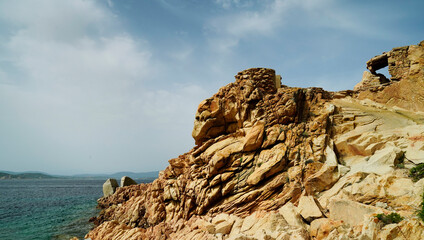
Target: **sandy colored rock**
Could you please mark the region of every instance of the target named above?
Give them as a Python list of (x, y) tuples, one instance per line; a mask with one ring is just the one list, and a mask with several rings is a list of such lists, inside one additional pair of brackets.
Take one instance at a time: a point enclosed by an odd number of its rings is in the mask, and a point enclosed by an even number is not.
[(312, 221), (310, 225), (310, 234), (313, 239), (321, 240), (326, 238), (333, 230), (342, 225), (342, 221), (335, 221), (328, 218), (320, 218)]
[(386, 54), (388, 57), (388, 69), (391, 76), (392, 84), (378, 91), (371, 89), (360, 93), (358, 97), (360, 99), (369, 99), (390, 106), (395, 106), (414, 111), (424, 111), (424, 99), (420, 98), (424, 84), (422, 80), (424, 77), (424, 68), (422, 67), (424, 64), (424, 45), (422, 44), (394, 48)]
[[(242, 71), (235, 76), (235, 81), (221, 88), (216, 94), (200, 103), (197, 110), (192, 133), (196, 146), (188, 152), (169, 160), (169, 164), (152, 183), (133, 185), (116, 189), (114, 194), (98, 199), (100, 214), (90, 220), (96, 225), (86, 236), (94, 239), (270, 239), (308, 239), (312, 236), (319, 239), (369, 239), (400, 238), (402, 233), (410, 239), (422, 239), (423, 226), (414, 216), (422, 201), (421, 196), (424, 189), (424, 179), (414, 183), (408, 176), (409, 169), (424, 160), (419, 160), (424, 152), (424, 120), (422, 94), (424, 74), (423, 44), (397, 48), (369, 61), (369, 69), (361, 88), (354, 91), (329, 92), (319, 88), (294, 88), (281, 85), (273, 69), (253, 68)], [(397, 211), (406, 219), (392, 226), (383, 226), (375, 220), (375, 213)], [(374, 71), (387, 63), (392, 80), (384, 84)]]
[(215, 225), (215, 233), (227, 234), (230, 233), (233, 223), (234, 222), (223, 221)]
[(307, 222), (311, 222), (315, 219), (324, 217), (323, 216), (323, 214), (321, 210), (321, 207), (316, 199), (312, 196), (301, 196), (299, 200), (299, 203), (297, 209), (300, 214)]
[(306, 225), (303, 221), (296, 207), (290, 202), (288, 202), (278, 210), (281, 215), (282, 215), (289, 225), (297, 227), (305, 227)]
[(312, 194), (326, 190), (332, 187), (335, 182), (339, 179), (340, 175), (337, 165), (332, 165), (324, 164), (317, 172), (309, 176), (306, 180), (304, 184), (305, 190), (307, 194)]
[(286, 163), (285, 152), (286, 154), (286, 146), (283, 144), (279, 144), (268, 150), (262, 150), (258, 158), (257, 165), (254, 171), (247, 179), (247, 184), (251, 185), (255, 185), (264, 179), (280, 171), (285, 167)]
[(390, 80), (386, 78), (383, 74), (374, 74), (370, 72), (366, 71), (364, 71), (362, 79), (359, 83), (355, 85), (354, 90), (357, 91), (361, 90), (365, 90), (369, 89), (373, 87), (377, 87), (390, 82)]
[(351, 173), (358, 172), (374, 173), (376, 174), (383, 175), (394, 171), (394, 167), (399, 163), (400, 159), (404, 154), (398, 147), (389, 146), (385, 148), (377, 151), (370, 157), (365, 160), (362, 164), (358, 164), (351, 169)]
[(255, 150), (259, 148), (262, 144), (264, 133), (264, 124), (261, 122), (257, 122), (250, 130), (247, 135), (246, 134), (245, 141), (243, 146), (243, 150), (246, 151), (246, 152)]
[(383, 212), (381, 208), (371, 206), (348, 200), (337, 199), (333, 199), (330, 203), (329, 207), (330, 215), (330, 220), (342, 221), (350, 226), (354, 226), (359, 225), (363, 223), (365, 218), (367, 218), (375, 213), (381, 213)]

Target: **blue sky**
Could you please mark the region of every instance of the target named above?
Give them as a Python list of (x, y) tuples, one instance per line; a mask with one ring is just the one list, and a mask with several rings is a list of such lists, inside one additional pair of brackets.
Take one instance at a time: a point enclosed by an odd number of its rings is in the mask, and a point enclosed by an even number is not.
[(424, 39), (424, 1), (264, 0), (79, 0), (68, 1), (46, 0), (22, 0), (18, 1), (0, 0), (0, 169), (15, 171), (31, 170), (62, 174), (161, 170), (167, 166), (167, 160), (188, 151), (194, 144), (191, 134), (195, 112), (199, 102), (215, 93), (222, 86), (234, 81), (233, 77), (237, 72), (250, 67), (273, 67), (282, 77), (282, 84), (299, 87), (317, 86), (334, 91), (352, 88), (361, 78), (367, 60), (394, 47), (415, 44)]

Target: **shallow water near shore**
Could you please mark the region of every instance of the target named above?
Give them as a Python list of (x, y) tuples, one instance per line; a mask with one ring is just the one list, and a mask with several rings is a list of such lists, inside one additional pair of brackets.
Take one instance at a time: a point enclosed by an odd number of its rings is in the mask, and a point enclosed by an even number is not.
[(81, 238), (91, 229), (92, 224), (88, 222), (89, 218), (96, 215), (98, 213), (96, 200), (102, 196), (102, 185), (105, 180), (89, 180), (55, 179), (32, 180), (0, 180), (0, 239), (4, 240), (13, 239), (27, 240), (32, 239), (68, 239), (75, 236)]

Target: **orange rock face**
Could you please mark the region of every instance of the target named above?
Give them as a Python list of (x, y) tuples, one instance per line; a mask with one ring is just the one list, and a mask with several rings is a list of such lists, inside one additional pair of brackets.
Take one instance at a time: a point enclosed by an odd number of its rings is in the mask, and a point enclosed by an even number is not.
[[(192, 133), (197, 145), (188, 152), (169, 161), (169, 165), (153, 183), (121, 187), (111, 196), (99, 199), (100, 215), (92, 219), (96, 226), (85, 238), (96, 239), (311, 239), (335, 239), (346, 232), (345, 237), (369, 236), (369, 233), (357, 226), (347, 226), (339, 219), (326, 219), (331, 216), (339, 216), (337, 212), (329, 213), (330, 205), (338, 199), (372, 205), (377, 212), (383, 205), (394, 209), (403, 205), (397, 200), (383, 201), (388, 193), (402, 195), (412, 203), (418, 198), (408, 195), (418, 191), (415, 185), (387, 166), (400, 160), (387, 158), (382, 154), (392, 149), (414, 153), (424, 146), (414, 141), (414, 146), (408, 148), (411, 136), (421, 131), (421, 124), (411, 128), (407, 119), (401, 119), (389, 109), (379, 106), (375, 97), (369, 100), (372, 104), (362, 100), (368, 97), (366, 91), (359, 92), (347, 91), (335, 93), (325, 91), (320, 88), (292, 88), (279, 84), (280, 79), (272, 69), (254, 68), (237, 73), (235, 82), (223, 87), (212, 97), (199, 104)], [(424, 82), (419, 69), (417, 74), (402, 75), (402, 80), (386, 87), (377, 94), (382, 94), (395, 84), (407, 84), (417, 78)], [(375, 189), (378, 185), (371, 182), (383, 182), (389, 177), (380, 175), (379, 169), (385, 169), (384, 174), (390, 174), (392, 181), (381, 188), (387, 188), (384, 195)], [(418, 53), (408, 53), (407, 58), (420, 58)], [(404, 136), (393, 129), (404, 129)], [(312, 221), (314, 227), (312, 233), (308, 232)], [(343, 190), (349, 187), (357, 186), (349, 192)], [(313, 208), (308, 205), (308, 201), (317, 205)], [(414, 68), (415, 62), (409, 65), (409, 69)], [(406, 189), (399, 190), (403, 182)], [(366, 156), (371, 159), (372, 163), (367, 162)], [(369, 201), (374, 197), (379, 200)], [(362, 216), (354, 216), (361, 220)]]

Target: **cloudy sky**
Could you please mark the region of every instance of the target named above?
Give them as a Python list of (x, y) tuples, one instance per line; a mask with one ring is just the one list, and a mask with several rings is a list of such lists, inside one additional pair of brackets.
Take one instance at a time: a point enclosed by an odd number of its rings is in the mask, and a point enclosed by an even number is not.
[(282, 84), (301, 87), (317, 86), (330, 90), (351, 89), (360, 80), (368, 59), (394, 47), (419, 43), (424, 37), (424, 1), (273, 0), (71, 0), (67, 1), (49, 0), (0, 0), (0, 170), (21, 171), (41, 171), (58, 174), (96, 173), (161, 170), (167, 166), (167, 160), (188, 151), (194, 144), (191, 134), (196, 108), (199, 102), (215, 93), (220, 87), (232, 82), (237, 72), (250, 67), (272, 67), (283, 77)]

